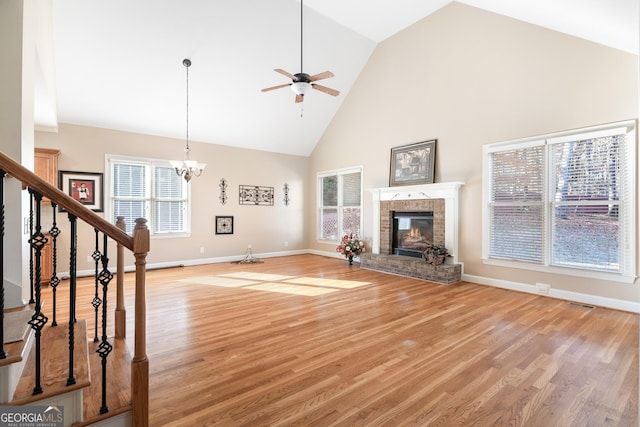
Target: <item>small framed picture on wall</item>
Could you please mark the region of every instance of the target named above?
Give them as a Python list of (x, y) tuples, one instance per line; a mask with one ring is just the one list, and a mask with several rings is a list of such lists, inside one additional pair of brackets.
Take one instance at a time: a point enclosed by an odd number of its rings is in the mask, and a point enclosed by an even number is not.
[(233, 234), (234, 224), (233, 216), (215, 216), (215, 234)]
[(64, 171), (60, 170), (58, 174), (58, 183), (59, 189), (77, 201), (95, 212), (103, 212), (103, 173), (98, 173), (84, 172)]

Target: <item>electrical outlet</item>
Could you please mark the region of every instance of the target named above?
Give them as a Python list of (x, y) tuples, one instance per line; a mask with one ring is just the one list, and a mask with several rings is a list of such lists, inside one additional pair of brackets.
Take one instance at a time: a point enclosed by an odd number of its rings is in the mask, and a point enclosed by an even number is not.
[(89, 263), (93, 263), (95, 262), (92, 257), (91, 255), (87, 255), (87, 262)]
[(536, 287), (538, 291), (538, 294), (544, 295), (548, 295), (551, 286), (547, 284), (537, 283), (536, 282)]
[(284, 244), (285, 247), (288, 247), (288, 241), (285, 241)]
[(200, 247), (200, 254), (204, 254), (205, 252), (205, 251), (204, 247)]

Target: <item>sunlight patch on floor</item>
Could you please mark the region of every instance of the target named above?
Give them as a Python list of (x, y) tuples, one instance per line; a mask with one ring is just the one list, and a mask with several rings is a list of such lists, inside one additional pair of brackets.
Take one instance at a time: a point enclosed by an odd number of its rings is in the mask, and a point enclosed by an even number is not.
[(212, 276), (201, 276), (182, 279), (178, 280), (180, 282), (231, 288), (241, 288), (255, 290), (306, 296), (317, 296), (332, 293), (344, 289), (351, 289), (369, 285), (369, 282), (364, 282), (334, 279), (307, 277), (299, 277), (284, 275), (270, 274), (250, 272), (235, 272)]
[(294, 278), (294, 276), (281, 275), (260, 273), (250, 272), (236, 272), (234, 273), (223, 274), (219, 276), (245, 279), (261, 281), (280, 281)]
[(245, 289), (250, 289), (263, 291), (274, 292), (307, 296), (315, 296), (335, 292), (339, 289), (334, 289), (310, 286), (297, 285), (291, 284), (267, 282), (261, 284), (246, 286)]
[(242, 287), (259, 283), (261, 281), (251, 280), (235, 279), (231, 278), (216, 276), (201, 276), (199, 277), (195, 277), (184, 279), (178, 280), (181, 282), (196, 283), (196, 284), (216, 286), (227, 287)]
[(286, 283), (299, 284), (344, 289), (351, 289), (372, 284), (368, 282), (353, 281), (334, 279), (317, 278), (309, 277), (301, 277), (299, 278), (285, 280)]

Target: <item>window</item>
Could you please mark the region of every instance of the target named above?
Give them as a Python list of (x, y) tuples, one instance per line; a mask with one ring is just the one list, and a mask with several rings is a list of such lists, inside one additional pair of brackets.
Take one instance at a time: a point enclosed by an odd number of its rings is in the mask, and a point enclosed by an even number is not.
[[(488, 263), (514, 262), (525, 268), (539, 266), (559, 268), (557, 272), (572, 274), (577, 270), (584, 271), (613, 273), (626, 277), (635, 276), (635, 166), (635, 123), (625, 122), (540, 137), (485, 146), (484, 153), (485, 166), (484, 247), (483, 256)], [(579, 272), (577, 275), (594, 276)]]
[(108, 209), (110, 221), (115, 222), (118, 216), (124, 216), (128, 234), (133, 230), (136, 218), (143, 217), (147, 219), (150, 232), (154, 235), (170, 235), (190, 233), (189, 189), (187, 183), (179, 176), (175, 172), (168, 161), (145, 159), (137, 159), (108, 156), (107, 161), (109, 166), (110, 178), (109, 204)]
[(318, 174), (318, 203), (319, 207), (318, 220), (318, 240), (338, 241), (343, 235), (352, 233), (359, 236), (361, 230), (362, 190), (362, 167), (322, 173)]

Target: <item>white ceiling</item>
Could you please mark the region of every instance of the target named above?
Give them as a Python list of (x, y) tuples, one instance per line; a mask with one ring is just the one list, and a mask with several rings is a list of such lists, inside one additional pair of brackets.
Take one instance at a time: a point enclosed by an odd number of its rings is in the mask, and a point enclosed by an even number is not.
[[(281, 68), (293, 74), (300, 71), (300, 1), (294, 0), (54, 0), (52, 4), (53, 46), (51, 73), (37, 72), (36, 123), (44, 127), (55, 127), (56, 121), (184, 139), (186, 128), (186, 71), (182, 63), (183, 58), (191, 58), (189, 140), (300, 155), (310, 154), (348, 93), (377, 44), (449, 3), (445, 0), (306, 0), (304, 16), (304, 71), (312, 75), (330, 69), (335, 77), (318, 82), (342, 92), (337, 98), (313, 90), (302, 104), (294, 104), (294, 95), (288, 87), (265, 93), (259, 89), (290, 82), (272, 69)], [(461, 2), (631, 52), (638, 53), (638, 0), (467, 0)], [(182, 152), (182, 140), (176, 148), (177, 155)], [(53, 90), (46, 83), (54, 79)]]

